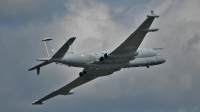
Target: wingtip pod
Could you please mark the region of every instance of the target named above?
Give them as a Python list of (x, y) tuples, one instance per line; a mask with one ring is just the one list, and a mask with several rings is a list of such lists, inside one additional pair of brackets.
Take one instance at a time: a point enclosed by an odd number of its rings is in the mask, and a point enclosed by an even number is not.
[(155, 11), (151, 11), (151, 15), (147, 15), (147, 17), (150, 17), (156, 18), (160, 17), (153, 12)]
[(32, 105), (43, 105), (45, 103), (41, 102), (41, 103), (32, 102)]

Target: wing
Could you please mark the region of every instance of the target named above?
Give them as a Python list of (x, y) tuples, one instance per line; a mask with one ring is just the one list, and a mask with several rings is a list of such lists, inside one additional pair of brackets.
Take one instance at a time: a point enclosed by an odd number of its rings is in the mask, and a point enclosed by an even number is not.
[(98, 77), (110, 75), (117, 71), (121, 70), (121, 68), (112, 68), (108, 69), (110, 68), (104, 69), (98, 69), (100, 68), (96, 69), (95, 64), (94, 67), (90, 68), (84, 68), (83, 72), (84, 71), (83, 75), (82, 73), (83, 77), (85, 75), (92, 77)]
[(31, 104), (35, 105), (39, 105), (44, 103), (43, 102), (58, 95), (67, 95), (74, 94), (70, 92), (72, 89), (84, 84), (97, 78), (97, 77), (104, 76), (112, 74), (112, 73), (120, 70), (121, 68), (104, 69), (97, 69), (99, 70), (92, 68), (84, 68), (83, 71), (85, 72), (81, 72), (80, 77), (79, 77), (70, 83), (63, 87), (53, 92), (39, 100), (37, 100)]
[(123, 55), (136, 52), (136, 51), (140, 45), (144, 38), (147, 33), (150, 32), (156, 31), (159, 29), (149, 29), (155, 17), (160, 17), (156, 15), (155, 15), (152, 10), (151, 15), (146, 16), (149, 17), (141, 24), (137, 30), (133, 33), (118, 47), (112, 52), (108, 55)]
[(155, 18), (160, 17), (156, 15), (155, 15), (153, 11), (151, 11), (151, 15), (147, 15), (148, 18), (138, 27), (136, 31), (131, 34), (124, 42), (113, 51), (110, 53), (109, 54), (105, 53), (104, 56), (100, 57), (100, 59), (90, 63), (95, 64), (99, 64), (110, 63), (114, 63), (127, 62), (131, 60), (134, 60), (136, 55), (138, 54), (137, 50), (144, 38), (148, 32), (153, 32), (159, 30), (156, 28), (150, 28), (151, 25)]
[(73, 90), (72, 89), (84, 84), (98, 77), (90, 77), (86, 75), (85, 75), (81, 77), (79, 77), (70, 83), (63, 87), (53, 92), (39, 100), (37, 100), (31, 104), (35, 105), (39, 105), (44, 103), (43, 102), (49, 99), (58, 95), (65, 95), (74, 94), (69, 92), (71, 91), (69, 90)]

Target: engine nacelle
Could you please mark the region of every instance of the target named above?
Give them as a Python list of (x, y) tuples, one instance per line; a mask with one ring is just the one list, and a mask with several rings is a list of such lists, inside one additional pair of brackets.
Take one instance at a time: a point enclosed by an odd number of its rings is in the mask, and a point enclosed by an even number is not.
[(104, 55), (104, 58), (107, 58), (108, 56), (108, 54), (106, 52)]
[(101, 61), (104, 61), (104, 58), (102, 57), (101, 56), (99, 60)]

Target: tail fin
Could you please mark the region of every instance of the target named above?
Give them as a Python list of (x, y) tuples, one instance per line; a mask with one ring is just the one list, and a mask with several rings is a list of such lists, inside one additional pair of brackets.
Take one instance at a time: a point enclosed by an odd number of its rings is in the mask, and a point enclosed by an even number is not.
[(46, 38), (42, 40), (45, 44), (45, 49), (46, 47), (47, 53), (49, 58), (53, 56), (53, 53), (54, 49), (49, 45), (49, 41), (53, 40), (49, 38)]
[[(73, 45), (71, 43), (69, 51), (70, 49), (72, 53), (73, 51)], [(68, 39), (64, 37), (62, 38), (66, 41), (68, 41)]]
[(70, 38), (58, 51), (51, 57), (54, 58), (61, 58), (65, 56), (63, 55), (65, 55), (69, 48), (76, 38), (77, 37), (74, 37)]

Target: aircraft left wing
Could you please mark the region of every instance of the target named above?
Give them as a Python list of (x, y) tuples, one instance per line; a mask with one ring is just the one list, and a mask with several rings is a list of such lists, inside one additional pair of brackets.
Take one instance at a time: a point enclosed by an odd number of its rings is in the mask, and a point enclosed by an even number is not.
[(160, 17), (157, 15), (155, 15), (153, 11), (151, 11), (151, 15), (147, 15), (147, 19), (136, 29), (136, 31), (131, 34), (123, 43), (110, 53), (105, 53), (104, 56), (100, 57), (100, 59), (93, 62), (91, 63), (95, 65), (96, 64), (113, 63), (127, 62), (131, 60), (134, 60), (134, 56), (138, 55), (138, 54), (137, 50), (144, 38), (148, 32), (154, 32), (160, 29), (154, 28), (150, 28), (151, 24), (153, 23), (154, 19)]
[(155, 17), (156, 18), (160, 16), (155, 15), (153, 11), (151, 11), (151, 15), (147, 15), (148, 18), (139, 26), (137, 30), (133, 33), (118, 47), (112, 52), (108, 55), (116, 55), (114, 56), (121, 55), (126, 55), (136, 52), (136, 51), (140, 45), (143, 40), (145, 36), (148, 32), (153, 32), (159, 30), (156, 28), (150, 28), (151, 25)]
[(74, 93), (70, 91), (72, 90), (72, 89), (77, 87), (90, 81), (98, 77), (88, 77), (86, 74), (85, 76), (79, 77), (70, 83), (63, 87), (53, 92), (39, 100), (37, 100), (31, 104), (35, 105), (39, 105), (43, 104), (43, 102), (58, 95), (69, 95)]

